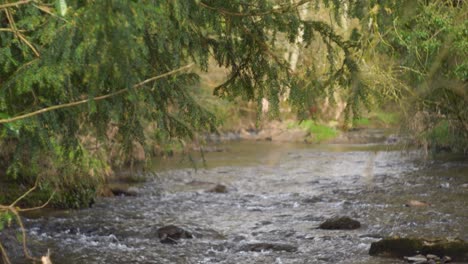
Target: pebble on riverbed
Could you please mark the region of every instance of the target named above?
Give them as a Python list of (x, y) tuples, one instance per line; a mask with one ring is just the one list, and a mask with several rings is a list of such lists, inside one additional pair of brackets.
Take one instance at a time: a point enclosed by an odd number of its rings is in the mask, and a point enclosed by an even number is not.
[(328, 219), (319, 226), (319, 229), (338, 230), (349, 230), (356, 229), (360, 228), (361, 225), (359, 221), (350, 218), (345, 216), (346, 217), (336, 217)]
[(227, 193), (228, 191), (226, 186), (221, 184), (216, 184), (215, 186), (207, 190), (206, 191), (206, 192), (213, 193)]

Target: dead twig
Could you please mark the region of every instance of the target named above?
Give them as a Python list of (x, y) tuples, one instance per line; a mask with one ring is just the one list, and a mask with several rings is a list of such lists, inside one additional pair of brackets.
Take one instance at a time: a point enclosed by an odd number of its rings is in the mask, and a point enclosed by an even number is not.
[(23, 0), (21, 1), (16, 2), (12, 3), (9, 3), (0, 5), (0, 9), (3, 9), (11, 7), (16, 7), (20, 5), (24, 5), (27, 4), (31, 2), (36, 2), (33, 0)]
[[(33, 187), (32, 187), (12, 203), (8, 206), (0, 205), (0, 212), (13, 214), (18, 225), (19, 225), (22, 237), (22, 244), (23, 250), (25, 257), (36, 262), (41, 262), (41, 259), (36, 258), (30, 255), (27, 245), (27, 241), (26, 230), (23, 222), (20, 215), (20, 212), (24, 212), (29, 211), (40, 209), (46, 207), (52, 199), (55, 194), (55, 192), (52, 193), (47, 202), (40, 206), (32, 208), (26, 208), (24, 209), (16, 206), (17, 203), (23, 199), (37, 188), (39, 181), (40, 177), (38, 177)], [(11, 262), (4, 247), (0, 241), (0, 251), (2, 259), (5, 264), (11, 264)], [(50, 257), (48, 252), (47, 259)]]
[(0, 254), (2, 258), (1, 258), (4, 263), (7, 264), (11, 264), (11, 260), (10, 262), (8, 255), (6, 251), (0, 241)]

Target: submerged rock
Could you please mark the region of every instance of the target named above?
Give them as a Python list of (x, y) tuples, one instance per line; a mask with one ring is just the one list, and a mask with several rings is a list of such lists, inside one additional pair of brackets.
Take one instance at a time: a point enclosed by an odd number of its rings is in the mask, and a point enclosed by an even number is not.
[(227, 193), (228, 191), (227, 192), (227, 187), (224, 185), (220, 184), (216, 184), (215, 186), (207, 190), (206, 191), (206, 192), (213, 193)]
[(378, 256), (402, 258), (406, 256), (412, 256), (416, 254), (430, 255), (434, 255), (441, 258), (445, 256), (448, 256), (455, 261), (468, 261), (468, 243), (462, 240), (451, 240), (443, 239), (433, 240), (421, 238), (408, 238), (393, 237), (389, 238), (385, 238), (379, 241), (372, 243), (369, 252), (370, 255), (374, 256)]
[(251, 251), (255, 252), (268, 251), (278, 251), (295, 252), (298, 250), (297, 246), (292, 245), (288, 244), (276, 243), (271, 243), (262, 242), (258, 243), (251, 243), (243, 245), (239, 248), (239, 251)]
[(120, 186), (113, 186), (115, 187), (110, 187), (110, 190), (114, 196), (136, 196), (138, 195), (138, 191), (136, 188), (132, 187), (128, 187), (128, 188)]
[(184, 230), (184, 229), (174, 225), (169, 225), (159, 228), (157, 231), (157, 235), (160, 240), (161, 243), (176, 244), (177, 240), (184, 239), (189, 239), (193, 238), (192, 234), (188, 231)]
[(352, 219), (348, 217), (335, 217), (330, 219), (329, 219), (322, 223), (319, 227), (320, 229), (337, 230), (349, 230), (356, 229), (360, 228), (361, 225), (359, 221)]

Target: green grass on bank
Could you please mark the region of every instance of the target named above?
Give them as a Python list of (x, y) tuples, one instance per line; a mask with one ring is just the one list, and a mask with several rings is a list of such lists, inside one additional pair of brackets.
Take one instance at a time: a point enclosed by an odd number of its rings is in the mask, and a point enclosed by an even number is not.
[(400, 121), (400, 117), (398, 113), (392, 112), (377, 111), (375, 112), (369, 113), (367, 116), (356, 119), (353, 120), (353, 125), (354, 127), (363, 128), (376, 128), (387, 127), (385, 128), (397, 126)]
[(436, 148), (452, 146), (457, 146), (457, 143), (461, 143), (463, 141), (463, 137), (456, 132), (450, 125), (449, 121), (445, 120), (442, 120), (438, 123), (431, 129), (421, 135), (426, 141), (430, 142), (431, 148)]
[(336, 129), (322, 124), (318, 124), (316, 121), (312, 120), (305, 120), (301, 122), (293, 122), (288, 125), (288, 128), (296, 128), (298, 127), (310, 133), (310, 140), (315, 143), (318, 143), (330, 140), (331, 139), (336, 138), (339, 134), (339, 133)]

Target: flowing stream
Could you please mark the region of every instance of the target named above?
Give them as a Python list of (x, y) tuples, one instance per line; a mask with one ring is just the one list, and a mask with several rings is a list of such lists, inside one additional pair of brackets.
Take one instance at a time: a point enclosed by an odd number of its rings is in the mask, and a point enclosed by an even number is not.
[[(90, 210), (44, 212), (37, 217), (26, 220), (31, 248), (35, 252), (42, 252), (51, 247), (53, 263), (100, 263), (323, 263), (405, 263), (398, 260), (372, 257), (368, 255), (370, 244), (381, 237), (394, 235), (430, 237), (457, 237), (468, 241), (468, 161), (448, 156), (436, 162), (423, 159), (420, 153), (394, 150), (383, 144), (343, 145), (313, 145), (264, 142), (229, 142), (215, 146), (224, 152), (205, 152), (205, 166), (201, 163), (200, 155), (195, 153), (191, 160), (199, 167), (195, 170), (187, 159), (175, 158), (154, 162), (154, 169), (147, 173), (147, 182), (136, 185), (138, 197), (101, 198)], [(157, 228), (172, 223), (192, 232), (195, 238), (182, 240), (176, 245), (160, 243), (156, 233)], [(350, 231), (317, 229), (320, 223), (332, 216), (349, 216), (361, 222), (362, 228)], [(281, 243), (299, 247), (296, 252), (271, 251), (255, 252), (240, 251), (240, 246), (253, 242)], [(210, 183), (220, 183), (227, 186), (227, 193), (206, 193)], [(432, 205), (425, 207), (404, 207), (408, 200), (424, 201)]]

